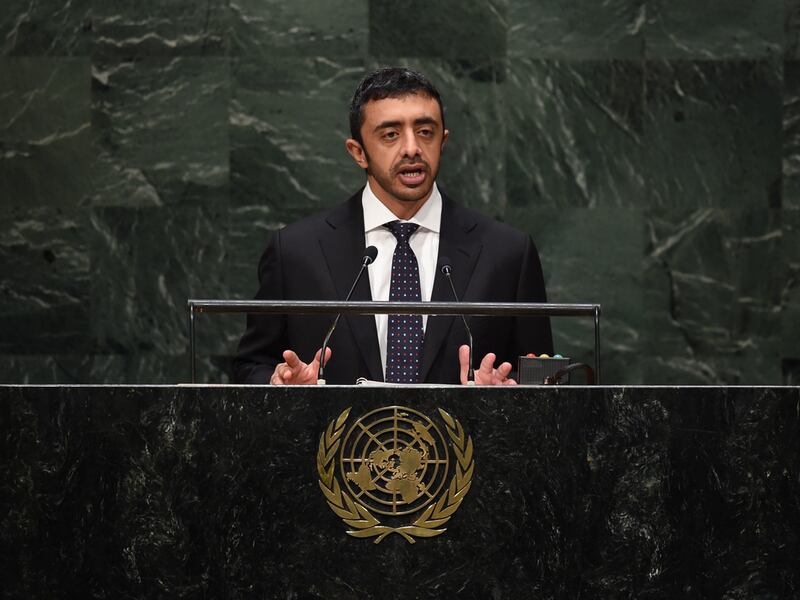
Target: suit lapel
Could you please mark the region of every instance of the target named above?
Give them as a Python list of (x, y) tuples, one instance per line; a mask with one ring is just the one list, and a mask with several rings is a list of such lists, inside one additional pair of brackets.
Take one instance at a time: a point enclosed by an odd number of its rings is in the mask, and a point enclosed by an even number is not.
[[(339, 300), (344, 300), (359, 269), (365, 246), (362, 204), (360, 191), (338, 210), (331, 213), (327, 220), (330, 227), (320, 238), (319, 242), (329, 270)], [(369, 371), (369, 377), (374, 380), (383, 381), (381, 361), (374, 316), (370, 315), (346, 315), (342, 317), (347, 321), (357, 347)], [(368, 275), (365, 271), (354, 291), (351, 300), (357, 301), (371, 300), (371, 295)]]
[[(438, 267), (438, 259), (444, 256), (450, 259), (452, 266), (452, 279), (460, 300), (463, 300), (470, 280), (482, 248), (482, 243), (470, 234), (478, 224), (469, 212), (458, 207), (443, 194), (442, 217), (439, 244), (439, 253), (431, 298), (431, 301), (454, 301), (449, 283)], [(428, 320), (425, 333), (420, 371), (420, 381), (424, 381), (453, 323), (454, 316), (430, 316)], [(457, 361), (457, 355), (451, 359)], [(468, 343), (465, 336), (464, 343)]]

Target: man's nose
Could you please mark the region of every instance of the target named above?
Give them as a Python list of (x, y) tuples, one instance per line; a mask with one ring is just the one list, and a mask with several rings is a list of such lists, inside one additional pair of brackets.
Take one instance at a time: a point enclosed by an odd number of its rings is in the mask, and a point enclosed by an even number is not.
[(406, 157), (413, 158), (420, 155), (420, 146), (416, 135), (412, 128), (403, 132), (403, 156)]

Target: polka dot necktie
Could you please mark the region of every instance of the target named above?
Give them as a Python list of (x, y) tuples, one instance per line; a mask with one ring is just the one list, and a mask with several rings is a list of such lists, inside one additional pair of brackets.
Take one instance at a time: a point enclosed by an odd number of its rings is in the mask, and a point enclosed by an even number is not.
[[(386, 372), (386, 381), (398, 383), (417, 383), (423, 339), (422, 315), (389, 315)], [(419, 228), (418, 224), (395, 221), (383, 225), (395, 235), (397, 242), (392, 261), (390, 292), (389, 299), (393, 301), (421, 301), (419, 269), (417, 259), (409, 244), (410, 236)]]

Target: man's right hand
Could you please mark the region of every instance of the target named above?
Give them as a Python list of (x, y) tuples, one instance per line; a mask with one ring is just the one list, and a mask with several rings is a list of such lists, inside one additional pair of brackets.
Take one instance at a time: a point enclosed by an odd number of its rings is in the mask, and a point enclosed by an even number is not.
[[(285, 385), (290, 384), (295, 385), (316, 384), (318, 374), (320, 358), (320, 351), (318, 350), (312, 362), (307, 364), (301, 361), (295, 352), (286, 349), (283, 353), (284, 362), (277, 365), (270, 379), (270, 384), (277, 385)], [(331, 348), (326, 348), (325, 363), (327, 365), (332, 353)]]

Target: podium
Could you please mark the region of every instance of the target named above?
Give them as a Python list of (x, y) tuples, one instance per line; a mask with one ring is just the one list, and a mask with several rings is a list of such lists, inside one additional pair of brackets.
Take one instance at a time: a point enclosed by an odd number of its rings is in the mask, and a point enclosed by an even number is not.
[[(796, 597), (800, 591), (800, 479), (800, 392), (797, 388), (565, 387), (446, 387), (89, 386), (1, 386), (2, 520), (4, 591), (10, 597), (343, 598), (647, 598)], [(381, 539), (348, 535), (354, 528), (333, 511), (320, 483), (320, 449), (330, 428), (349, 409), (341, 440), (359, 417), (395, 407), (430, 418), (452, 442), (443, 410), (473, 443), (471, 485), (439, 535), (428, 537), (392, 533)], [(348, 490), (346, 472), (357, 472), (353, 463), (335, 471), (341, 490)], [(410, 522), (415, 516), (391, 518), (371, 512), (382, 524)], [(446, 488), (456, 473), (451, 469), (444, 479)]]

